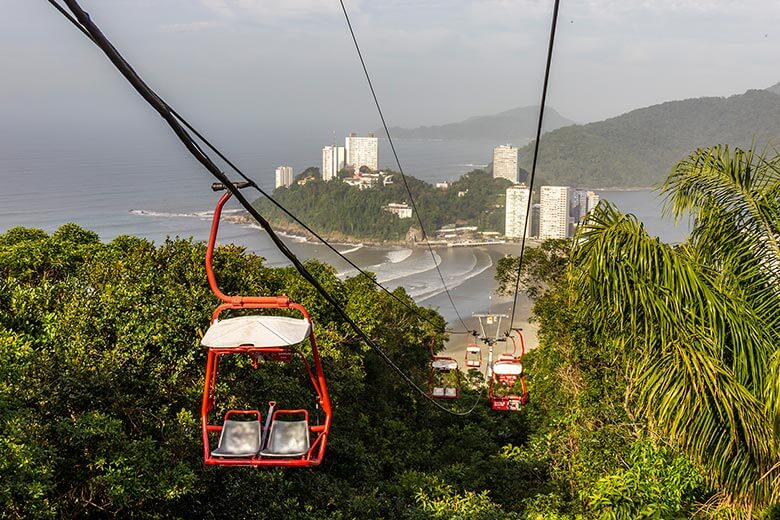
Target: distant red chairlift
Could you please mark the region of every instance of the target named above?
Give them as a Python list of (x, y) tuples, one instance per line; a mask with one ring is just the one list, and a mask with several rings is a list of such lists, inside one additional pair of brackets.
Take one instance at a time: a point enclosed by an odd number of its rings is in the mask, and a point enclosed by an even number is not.
[(465, 366), (468, 368), (480, 368), (482, 363), (482, 349), (475, 343), (467, 345), (466, 349), (465, 358)]
[[(507, 338), (514, 344), (512, 353), (504, 353), (499, 355), (497, 360), (493, 364), (491, 377), (488, 389), (488, 396), (492, 410), (503, 411), (520, 411), (528, 401), (528, 394), (525, 381), (524, 367), (522, 361), (525, 351), (523, 335), (521, 329), (515, 329), (520, 341), (521, 351), (518, 357), (517, 352), (517, 345), (511, 335)], [(521, 391), (517, 393), (516, 386), (519, 380)]]
[(461, 386), (460, 381), (460, 372), (457, 361), (454, 358), (441, 356), (434, 356), (431, 362), (429, 376), (428, 395), (433, 398), (438, 399), (455, 399), (460, 397)]
[[(206, 272), (211, 290), (222, 302), (213, 313), (211, 324), (201, 341), (208, 351), (201, 415), (204, 462), (208, 465), (229, 466), (306, 467), (320, 464), (324, 456), (332, 418), (330, 401), (310, 318), (305, 308), (299, 304), (291, 302), (287, 296), (256, 297), (252, 296), (226, 296), (218, 287), (212, 264), (213, 254), (222, 208), (232, 194), (228, 191), (220, 199), (215, 209), (206, 256)], [(302, 360), (318, 402), (323, 424), (309, 425), (309, 410), (302, 409), (288, 410), (276, 408), (276, 402), (270, 400), (268, 415), (263, 426), (261, 411), (255, 410), (228, 410), (220, 424), (211, 421), (210, 415), (215, 408), (217, 373), (220, 357), (244, 354), (251, 357), (255, 365), (260, 361), (290, 362), (295, 355)], [(303, 318), (296, 318), (258, 314), (218, 320), (221, 311), (239, 309), (291, 309), (299, 312)], [(314, 370), (306, 358), (295, 346), (308, 339), (311, 346)], [(225, 189), (221, 184), (215, 184), (213, 190)], [(216, 448), (211, 449), (217, 433)], [(235, 420), (241, 417), (248, 420)]]

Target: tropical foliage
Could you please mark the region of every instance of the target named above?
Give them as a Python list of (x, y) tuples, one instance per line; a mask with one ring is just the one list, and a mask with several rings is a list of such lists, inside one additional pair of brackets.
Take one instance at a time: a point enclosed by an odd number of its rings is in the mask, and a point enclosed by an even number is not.
[[(305, 305), (314, 318), (334, 408), (334, 422), (325, 463), (309, 471), (260, 471), (244, 468), (203, 467), (199, 414), (205, 358), (199, 339), (217, 302), (208, 289), (203, 266), (205, 245), (184, 240), (169, 240), (157, 247), (144, 239), (124, 236), (105, 244), (93, 233), (69, 224), (50, 235), (38, 230), (17, 228), (0, 235), (0, 444), (5, 452), (0, 465), (0, 518), (148, 517), (163, 518), (255, 517), (272, 518), (501, 518), (522, 511), (524, 500), (543, 484), (520, 462), (501, 457), (503, 446), (522, 444), (527, 429), (524, 416), (491, 415), (484, 404), (465, 419), (437, 411), (399, 379), (337, 319), (332, 309), (290, 268), (266, 268), (262, 259), (234, 246), (220, 247), (215, 254), (215, 270), (225, 291), (248, 294), (286, 294)], [(346, 306), (350, 314), (403, 370), (424, 386), (431, 338), (443, 345), (432, 326), (379, 291), (364, 277), (339, 280), (330, 267), (312, 262), (308, 267)], [(247, 366), (233, 366), (219, 391), (255, 402), (271, 390), (282, 404), (311, 398), (298, 365), (275, 365), (254, 370)], [(418, 311), (443, 328), (441, 317), (421, 307)], [(466, 387), (464, 400), (471, 404), (480, 394)], [(395, 294), (414, 305), (402, 289)]]
[[(532, 354), (532, 387), (541, 415), (531, 439), (546, 431), (551, 474), (561, 491), (546, 500), (545, 516), (575, 513), (611, 518), (664, 518), (686, 515), (742, 517), (769, 515), (780, 499), (780, 422), (778, 412), (780, 368), (780, 159), (737, 149), (718, 147), (699, 150), (678, 164), (663, 187), (671, 214), (692, 220), (692, 233), (687, 243), (672, 247), (647, 234), (640, 222), (603, 201), (581, 226), (568, 254), (553, 243), (528, 255), (521, 274), (521, 284), (536, 280), (536, 314), (541, 323), (541, 348)], [(507, 259), (499, 269), (499, 287), (514, 287), (517, 259)], [(595, 461), (610, 461), (604, 454), (590, 458), (593, 443), (616, 459), (600, 467)], [(551, 274), (541, 280), (530, 273)], [(533, 374), (546, 374), (540, 382)]]

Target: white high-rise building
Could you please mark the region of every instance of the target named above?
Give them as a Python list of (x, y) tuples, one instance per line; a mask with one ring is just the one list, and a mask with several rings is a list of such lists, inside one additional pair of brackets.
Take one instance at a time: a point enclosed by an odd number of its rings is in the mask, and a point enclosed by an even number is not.
[(284, 187), (289, 187), (293, 182), (293, 168), (289, 166), (279, 166), (275, 172), (276, 177), (275, 188)]
[(570, 212), (570, 188), (565, 186), (542, 186), (540, 192), (540, 214), (539, 239), (562, 238), (567, 238), (569, 234)]
[(528, 235), (530, 232), (530, 222), (526, 222), (526, 212), (528, 208), (528, 202), (530, 195), (530, 189), (523, 184), (509, 186), (506, 191), (506, 196), (505, 211), (506, 215), (505, 220), (505, 236), (508, 238), (521, 238), (524, 232)]
[(592, 191), (586, 191), (586, 213), (589, 213), (598, 205), (600, 198), (598, 194)]
[(493, 178), (504, 178), (509, 180), (514, 183), (518, 183), (518, 150), (516, 147), (506, 144), (494, 148), (493, 161)]
[(355, 133), (351, 133), (345, 140), (346, 158), (346, 164), (352, 166), (358, 171), (362, 166), (366, 166), (373, 171), (378, 171), (378, 138), (371, 133), (366, 137), (358, 137)]
[(322, 181), (328, 181), (337, 177), (338, 172), (344, 167), (346, 155), (345, 154), (345, 147), (335, 146), (325, 146), (322, 151)]

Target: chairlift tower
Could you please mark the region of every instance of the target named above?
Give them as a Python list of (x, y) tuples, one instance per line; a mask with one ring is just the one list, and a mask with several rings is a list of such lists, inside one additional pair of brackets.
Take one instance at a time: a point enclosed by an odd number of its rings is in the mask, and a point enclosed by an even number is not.
[[(500, 341), (506, 341), (506, 337), (500, 337), (501, 325), (502, 319), (510, 317), (505, 314), (498, 314), (488, 313), (482, 314), (476, 313), (472, 316), (479, 319), (481, 333), (480, 340), (488, 345), (488, 357), (486, 377), (489, 379), (492, 375), (493, 365), (493, 346)], [(489, 336), (486, 331), (485, 325), (490, 326), (495, 325), (495, 335)]]

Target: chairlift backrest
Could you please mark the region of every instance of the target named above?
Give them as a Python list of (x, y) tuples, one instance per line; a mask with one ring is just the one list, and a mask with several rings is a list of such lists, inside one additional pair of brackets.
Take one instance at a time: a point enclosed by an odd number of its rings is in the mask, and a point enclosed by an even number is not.
[(438, 358), (433, 360), (431, 364), (432, 368), (442, 370), (454, 370), (458, 368), (458, 365), (456, 360), (449, 358)]

